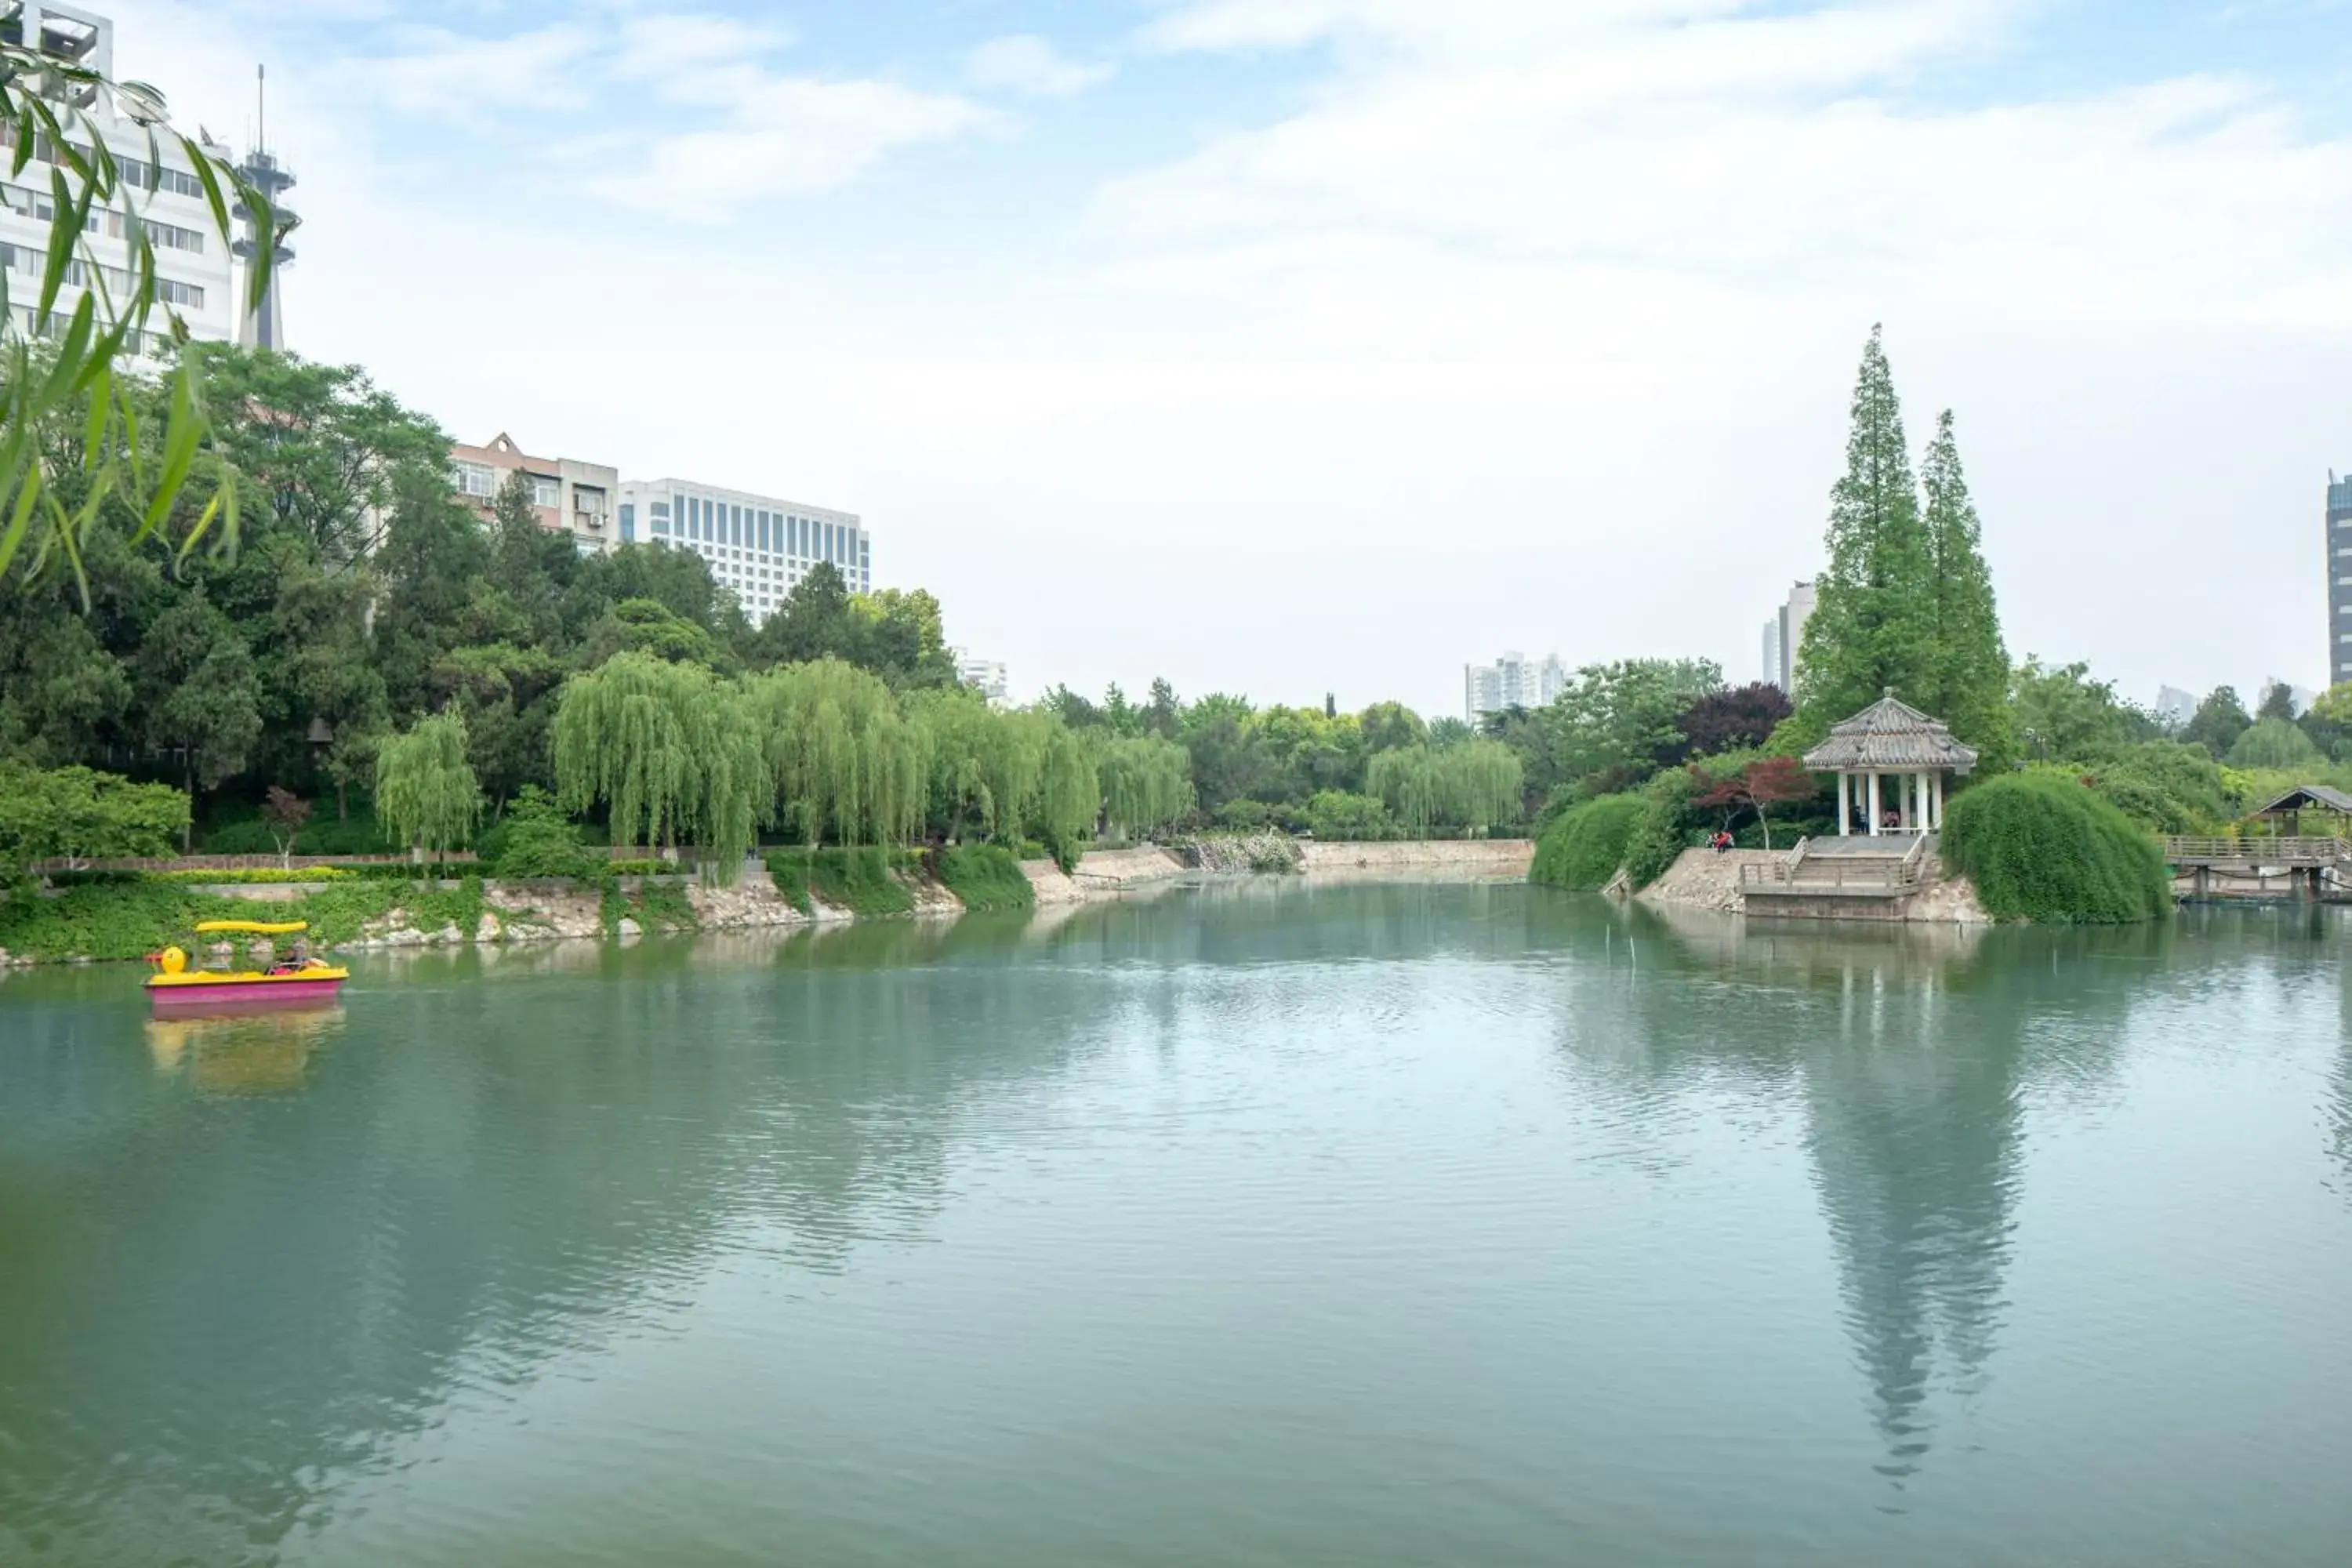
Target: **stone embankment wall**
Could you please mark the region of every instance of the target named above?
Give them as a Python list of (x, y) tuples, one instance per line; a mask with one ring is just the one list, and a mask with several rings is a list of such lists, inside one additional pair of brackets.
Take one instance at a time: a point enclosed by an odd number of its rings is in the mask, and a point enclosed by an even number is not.
[(1093, 897), (1119, 894), (1173, 880), (1188, 873), (1184, 865), (1166, 850), (1147, 847), (1123, 850), (1096, 851), (1082, 855), (1071, 873), (1066, 875), (1053, 859), (1024, 860), (1022, 867), (1040, 906), (1077, 903)]
[(1302, 842), (1302, 869), (1306, 874), (1365, 873), (1404, 876), (1434, 873), (1447, 876), (1524, 879), (1531, 865), (1536, 847), (1531, 839), (1466, 839), (1370, 843)]
[(1749, 865), (1785, 864), (1790, 857), (1788, 851), (1735, 849), (1718, 853), (1709, 848), (1686, 849), (1665, 873), (1636, 895), (1642, 901), (1736, 912), (1741, 911), (1744, 900), (1741, 887), (1742, 867)]
[[(1742, 865), (1786, 863), (1790, 851), (1736, 850), (1718, 853), (1707, 848), (1685, 849), (1665, 874), (1635, 895), (1646, 903), (1745, 913), (1745, 900), (1740, 883)], [(1811, 918), (1890, 921), (1942, 923), (1991, 923), (1967, 879), (1942, 877), (1937, 863), (1930, 859), (1927, 879), (1917, 892), (1901, 900), (1808, 900), (1804, 906)]]

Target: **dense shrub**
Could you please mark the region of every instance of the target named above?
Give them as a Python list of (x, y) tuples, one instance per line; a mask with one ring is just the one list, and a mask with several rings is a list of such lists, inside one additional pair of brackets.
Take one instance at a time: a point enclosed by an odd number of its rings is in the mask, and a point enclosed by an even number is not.
[(484, 857), (494, 864), (496, 876), (507, 879), (561, 878), (589, 881), (612, 873), (609, 857), (584, 847), (568, 816), (552, 798), (536, 786), (525, 785), (492, 833), (484, 837)]
[(2228, 750), (2227, 762), (2231, 767), (2243, 770), (2314, 767), (2322, 764), (2325, 759), (2308, 735), (2291, 721), (2272, 717), (2259, 720), (2241, 733)]
[(1304, 809), (1308, 830), (1319, 841), (1379, 841), (1396, 837), (1398, 829), (1383, 802), (1372, 796), (1337, 791), (1324, 791), (1314, 795)]
[(1274, 823), (1276, 807), (1263, 801), (1246, 798), (1237, 798), (1226, 802), (1216, 809), (1213, 820), (1220, 828), (1241, 832), (1263, 829)]
[(2150, 834), (2110, 801), (2074, 779), (2051, 773), (2032, 773), (1993, 779), (1959, 793), (1949, 804), (1941, 850), (1947, 868), (1970, 878), (1985, 908), (1998, 918), (2051, 922), (2124, 922), (2157, 918), (2172, 908), (2169, 883), (2161, 850)]
[(2182, 834), (2210, 831), (2231, 816), (2222, 772), (2204, 748), (2164, 740), (2123, 748), (2091, 773), (2092, 787), (2136, 820), (2160, 833)]
[(1026, 910), (1034, 906), (1034, 889), (1010, 849), (993, 844), (956, 846), (940, 851), (935, 865), (940, 880), (957, 895), (968, 910)]
[(1564, 810), (1541, 837), (1529, 874), (1531, 881), (1574, 889), (1603, 887), (1623, 864), (1631, 836), (1649, 811), (1649, 803), (1640, 795), (1625, 794), (1601, 797)]
[(1625, 867), (1631, 885), (1638, 890), (1662, 876), (1692, 842), (1690, 804), (1696, 782), (1686, 769), (1670, 769), (1654, 777), (1642, 792), (1644, 809), (1626, 840)]
[[(348, 818), (340, 820), (321, 810), (316, 811), (296, 837), (292, 852), (298, 856), (374, 855), (398, 853), (402, 847), (386, 837), (371, 811), (355, 808)], [(202, 834), (197, 852), (208, 855), (275, 855), (279, 849), (266, 823), (257, 814), (216, 822)]]

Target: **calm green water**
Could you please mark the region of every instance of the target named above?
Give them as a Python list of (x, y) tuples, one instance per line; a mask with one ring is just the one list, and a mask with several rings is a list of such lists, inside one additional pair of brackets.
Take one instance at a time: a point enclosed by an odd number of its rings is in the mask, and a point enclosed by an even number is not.
[(0, 982), (0, 1563), (561, 1564), (2342, 1564), (2352, 1555), (2352, 935), (2335, 914), (2228, 912), (2129, 933), (1836, 932), (1654, 914), (1517, 887), (1286, 888), (1093, 907), (1059, 919), (369, 963), (337, 1014), (205, 1026), (152, 1026), (126, 970), (44, 973)]

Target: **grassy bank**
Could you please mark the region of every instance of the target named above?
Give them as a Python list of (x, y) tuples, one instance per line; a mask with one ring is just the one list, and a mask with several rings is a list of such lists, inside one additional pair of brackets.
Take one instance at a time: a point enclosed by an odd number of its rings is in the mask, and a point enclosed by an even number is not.
[(827, 847), (771, 851), (765, 860), (779, 891), (806, 910), (810, 895), (863, 919), (910, 914), (915, 905), (912, 893), (899, 873), (913, 871), (917, 862), (914, 851), (880, 847)]
[(17, 956), (50, 961), (79, 957), (106, 960), (135, 959), (175, 942), (185, 944), (196, 921), (225, 919), (307, 921), (313, 943), (331, 946), (354, 940), (366, 923), (402, 910), (407, 924), (430, 931), (452, 924), (470, 934), (485, 908), (480, 879), (468, 878), (451, 889), (429, 882), (357, 879), (322, 884), (294, 901), (265, 904), (199, 891), (191, 884), (157, 879), (93, 883), (68, 888), (52, 898), (24, 889), (0, 900), (0, 947)]
[(1034, 906), (1034, 890), (1012, 851), (998, 845), (971, 845), (946, 848), (938, 855), (935, 867), (940, 879), (971, 911), (1026, 910)]

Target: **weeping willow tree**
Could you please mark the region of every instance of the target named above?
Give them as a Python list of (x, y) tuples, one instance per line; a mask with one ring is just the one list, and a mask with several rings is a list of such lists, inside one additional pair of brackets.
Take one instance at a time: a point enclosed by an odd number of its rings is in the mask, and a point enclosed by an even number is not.
[(1101, 785), (1092, 750), (1084, 740), (1054, 716), (1036, 714), (1027, 716), (1043, 721), (1045, 727), (1045, 754), (1034, 818), (1039, 837), (1066, 870), (1075, 861), (1081, 844), (1093, 832), (1101, 801)]
[(1112, 740), (1103, 746), (1097, 758), (1103, 820), (1125, 835), (1146, 833), (1169, 827), (1192, 809), (1195, 801), (1189, 753), (1181, 744), (1155, 736)]
[(743, 693), (701, 668), (629, 651), (565, 682), (551, 735), (560, 802), (569, 810), (583, 813), (601, 802), (608, 807), (613, 840), (623, 846), (695, 846), (720, 877), (730, 877), (754, 844), (771, 794), (758, 730)]
[(478, 779), (467, 757), (467, 731), (462, 716), (453, 709), (421, 720), (408, 732), (389, 737), (381, 743), (376, 760), (375, 808), (379, 820), (410, 849), (443, 853), (469, 842), (484, 806)]
[(743, 698), (761, 742), (770, 798), (779, 819), (803, 841), (814, 846), (829, 837), (845, 845), (902, 842), (921, 833), (931, 792), (931, 737), (926, 726), (908, 720), (882, 679), (836, 658), (780, 667), (746, 682)]
[(1008, 742), (1004, 717), (968, 688), (923, 689), (907, 694), (907, 716), (926, 733), (929, 754), (929, 819), (948, 841), (961, 843), (968, 825), (976, 825), (983, 834), (994, 834), (1002, 821), (994, 788), (1003, 771), (991, 764), (996, 749)]
[(1401, 748), (1375, 754), (1367, 769), (1366, 784), (1414, 835), (1424, 835), (1435, 825), (1475, 830), (1515, 819), (1521, 814), (1522, 765), (1517, 754), (1501, 742), (1478, 738), (1439, 749), (1424, 746)]

